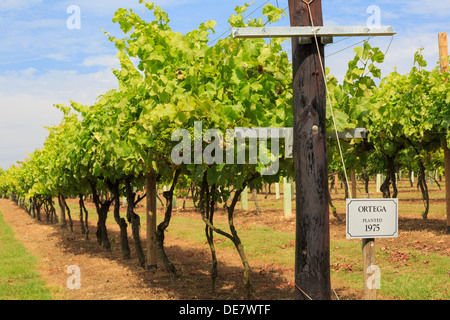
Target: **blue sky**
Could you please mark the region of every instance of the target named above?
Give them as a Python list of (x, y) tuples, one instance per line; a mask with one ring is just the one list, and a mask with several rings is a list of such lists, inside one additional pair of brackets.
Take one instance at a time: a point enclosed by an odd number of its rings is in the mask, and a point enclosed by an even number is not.
[[(41, 147), (47, 135), (46, 126), (58, 124), (63, 114), (52, 106), (57, 103), (68, 104), (71, 99), (84, 104), (92, 104), (98, 96), (117, 85), (110, 69), (118, 66), (114, 48), (100, 28), (119, 36), (121, 31), (111, 22), (116, 8), (132, 8), (139, 14), (144, 12), (144, 7), (134, 0), (0, 0), (0, 167), (7, 168), (18, 160), (22, 161), (26, 155)], [(371, 13), (366, 10), (372, 5), (379, 6), (382, 25), (391, 25), (398, 34), (394, 37), (383, 37), (372, 39), (371, 44), (385, 51), (389, 48), (385, 63), (381, 66), (384, 77), (395, 67), (402, 73), (408, 72), (412, 65), (414, 53), (421, 46), (431, 69), (438, 61), (437, 33), (441, 32), (450, 33), (450, 0), (371, 0), (367, 1), (353, 0), (322, 0), (324, 25), (366, 25)], [(168, 12), (173, 30), (185, 33), (197, 27), (200, 23), (210, 20), (216, 20), (216, 36), (226, 37), (229, 33), (228, 18), (234, 11), (235, 6), (250, 2), (241, 0), (160, 0), (155, 2)], [(326, 46), (326, 65), (340, 80), (345, 71), (347, 63), (353, 56), (353, 47), (362, 38), (353, 38)], [(262, 5), (270, 3), (281, 8), (287, 8), (288, 0), (255, 0), (248, 12), (252, 18), (260, 16), (262, 8), (255, 10)], [(67, 10), (72, 4), (80, 8), (80, 29), (68, 29), (67, 22), (75, 12)], [(278, 21), (277, 26), (290, 26), (288, 17)]]

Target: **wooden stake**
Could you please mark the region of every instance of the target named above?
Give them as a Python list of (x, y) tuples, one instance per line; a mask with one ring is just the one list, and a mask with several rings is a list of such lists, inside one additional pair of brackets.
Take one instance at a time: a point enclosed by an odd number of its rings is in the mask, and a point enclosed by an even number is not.
[(275, 183), (276, 197), (276, 199), (280, 199), (280, 188), (279, 183)]
[(147, 257), (146, 262), (147, 266), (147, 270), (156, 269), (157, 267), (156, 233), (157, 224), (156, 213), (157, 213), (156, 206), (156, 191), (157, 189), (156, 174), (147, 169), (146, 178), (146, 190), (147, 192), (146, 201), (147, 235)]
[(335, 193), (337, 196), (338, 192), (338, 188), (339, 180), (338, 173), (336, 173), (334, 177), (334, 187)]
[(381, 174), (376, 174), (376, 193), (379, 193), (380, 192), (381, 180)]
[[(314, 39), (308, 44), (300, 44), (298, 38), (292, 38), (293, 88), (293, 152), (296, 186), (296, 235), (295, 258), (295, 299), (304, 300), (331, 300), (329, 233), (328, 189), (328, 172), (326, 120), (326, 92), (323, 72), (320, 60), (324, 61), (324, 46), (319, 39), (319, 51)], [(308, 6), (303, 0), (289, 0), (290, 27), (303, 26), (323, 26), (323, 21), (321, 0), (310, 1)], [(311, 21), (309, 8), (310, 8), (313, 21)]]
[(376, 287), (371, 281), (373, 275), (375, 263), (375, 240), (372, 238), (368, 239), (362, 239), (361, 243), (362, 247), (363, 261), (363, 269), (364, 291), (364, 296), (365, 300), (377, 300), (377, 294)]
[(248, 209), (248, 187), (245, 187), (241, 194), (241, 209), (245, 211), (249, 210)]
[(447, 33), (443, 32), (438, 34), (439, 47), (440, 65), (440, 71), (443, 73), (449, 73), (448, 51), (448, 46)]
[[(364, 294), (364, 300), (377, 300), (377, 295), (376, 286), (372, 282), (373, 273), (375, 268), (376, 263), (375, 258), (375, 239), (371, 238), (366, 239), (361, 239), (361, 243), (363, 259), (363, 272)], [(356, 171), (352, 170), (352, 198), (356, 198), (356, 185), (355, 172)]]
[[(450, 151), (447, 143), (444, 139), (443, 145), (444, 153), (445, 176), (446, 194), (446, 202), (447, 224), (447, 234), (450, 234)], [(444, 73), (449, 73), (448, 50), (448, 46), (447, 33), (443, 32), (438, 35), (440, 63), (440, 71)]]
[(352, 170), (351, 173), (351, 192), (352, 198), (356, 198), (357, 186), (356, 185), (356, 174), (355, 170)]
[(283, 184), (283, 189), (284, 209), (284, 217), (287, 218), (291, 217), (292, 215), (292, 206), (291, 201), (292, 197), (291, 190), (291, 184), (286, 181), (288, 180), (285, 180)]

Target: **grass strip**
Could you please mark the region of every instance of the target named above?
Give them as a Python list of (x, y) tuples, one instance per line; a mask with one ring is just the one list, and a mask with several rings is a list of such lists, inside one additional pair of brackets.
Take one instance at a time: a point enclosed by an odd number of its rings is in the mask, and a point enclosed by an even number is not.
[(0, 300), (51, 300), (52, 296), (36, 269), (37, 258), (30, 254), (23, 245), (16, 240), (13, 231), (6, 223), (0, 211)]

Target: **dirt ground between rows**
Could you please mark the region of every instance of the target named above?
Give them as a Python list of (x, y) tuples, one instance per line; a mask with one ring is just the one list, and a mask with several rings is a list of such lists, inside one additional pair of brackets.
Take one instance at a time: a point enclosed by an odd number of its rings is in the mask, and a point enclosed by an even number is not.
[[(5, 220), (14, 230), (17, 240), (23, 243), (29, 252), (38, 258), (37, 268), (46, 282), (55, 292), (55, 299), (73, 300), (137, 300), (202, 299), (208, 300), (245, 299), (245, 291), (242, 284), (242, 269), (240, 261), (234, 252), (225, 249), (218, 252), (219, 270), (216, 294), (212, 294), (209, 275), (210, 261), (210, 253), (207, 245), (201, 246), (176, 239), (166, 235), (167, 252), (177, 269), (178, 278), (169, 277), (163, 267), (153, 272), (146, 271), (138, 266), (131, 237), (129, 238), (132, 258), (128, 260), (121, 259), (120, 244), (116, 242), (112, 244), (112, 249), (108, 252), (98, 245), (95, 238), (96, 222), (90, 222), (90, 239), (86, 240), (81, 233), (77, 217), (72, 215), (74, 222), (74, 232), (57, 226), (37, 221), (9, 200), (0, 199), (0, 208)], [(252, 262), (252, 282), (255, 288), (267, 287), (257, 292), (254, 298), (261, 299), (291, 299), (293, 295), (293, 288), (291, 284), (293, 277), (293, 270), (284, 269), (269, 265)], [(66, 272), (69, 265), (77, 265), (81, 272), (81, 290), (71, 290), (67, 288), (67, 279), (72, 275)], [(110, 238), (119, 239), (119, 228), (113, 224), (108, 224), (108, 231)], [(141, 239), (145, 250), (145, 230), (141, 230)], [(95, 219), (91, 214), (91, 220)]]
[[(18, 240), (23, 243), (29, 252), (38, 258), (37, 268), (43, 278), (54, 292), (56, 299), (67, 300), (150, 300), (195, 299), (209, 300), (246, 299), (242, 281), (242, 265), (236, 252), (232, 250), (218, 250), (219, 275), (217, 281), (216, 293), (212, 295), (209, 275), (210, 267), (210, 251), (206, 243), (202, 246), (171, 237), (170, 233), (166, 233), (166, 252), (177, 268), (178, 278), (169, 277), (163, 267), (151, 272), (138, 267), (131, 237), (130, 244), (132, 259), (122, 260), (119, 242), (112, 243), (112, 249), (108, 252), (98, 245), (95, 238), (96, 220), (95, 210), (91, 203), (86, 203), (90, 214), (90, 240), (81, 234), (77, 213), (71, 213), (74, 224), (74, 232), (60, 227), (35, 220), (10, 200), (0, 199), (0, 208), (5, 220), (13, 229)], [(413, 248), (449, 255), (449, 236), (445, 234), (445, 219), (430, 218), (425, 222), (419, 217), (406, 215), (399, 219), (400, 237), (395, 239), (377, 239), (377, 246), (388, 245), (392, 248), (403, 248), (420, 239), (420, 245)], [(252, 282), (255, 289), (255, 299), (288, 300), (293, 299), (294, 287), (294, 269), (262, 262), (253, 256), (250, 260)], [(295, 218), (284, 218), (279, 210), (264, 210), (264, 213), (257, 215), (256, 211), (237, 212), (235, 225), (259, 225), (285, 232), (295, 232)], [(362, 291), (351, 290), (343, 284), (335, 283), (332, 277), (333, 299), (347, 300), (363, 299)], [(66, 272), (69, 265), (78, 265), (81, 271), (81, 290), (69, 290), (66, 284), (70, 274)], [(345, 223), (330, 215), (330, 239), (335, 240), (345, 240)], [(120, 239), (118, 225), (109, 223), (107, 228), (110, 238)], [(192, 218), (198, 218), (198, 214), (192, 210), (183, 210), (179, 209), (174, 211), (174, 216), (180, 215)], [(215, 220), (226, 220), (225, 214), (218, 211)], [(141, 229), (141, 240), (145, 250), (145, 230)], [(144, 207), (137, 208), (137, 213), (144, 214)], [(342, 220), (346, 214), (340, 213)], [(68, 200), (74, 204), (77, 200)]]

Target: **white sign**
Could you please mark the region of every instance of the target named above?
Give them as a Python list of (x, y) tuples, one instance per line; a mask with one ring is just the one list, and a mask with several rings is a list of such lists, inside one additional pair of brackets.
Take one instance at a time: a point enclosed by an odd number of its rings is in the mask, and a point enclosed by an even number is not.
[(398, 237), (398, 199), (388, 198), (384, 198), (380, 199), (346, 199), (346, 239), (359, 238), (385, 238)]

